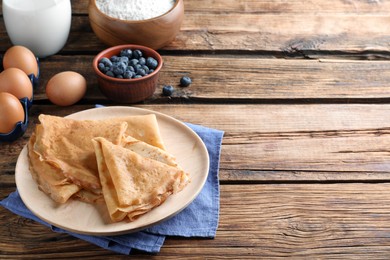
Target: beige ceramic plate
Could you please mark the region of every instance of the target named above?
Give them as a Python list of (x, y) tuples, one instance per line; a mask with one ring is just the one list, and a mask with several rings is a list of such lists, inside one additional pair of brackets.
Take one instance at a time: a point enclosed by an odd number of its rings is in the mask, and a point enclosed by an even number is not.
[(181, 192), (171, 196), (160, 206), (154, 209), (133, 222), (110, 223), (98, 207), (94, 205), (78, 201), (70, 201), (61, 205), (54, 202), (46, 195), (40, 191), (31, 176), (28, 165), (27, 150), (25, 146), (22, 151), (17, 162), (15, 174), (16, 184), (21, 197), (26, 206), (37, 216), (42, 219), (51, 224), (69, 231), (83, 234), (98, 235), (115, 235), (133, 232), (137, 231), (158, 223), (178, 213), (193, 201), (201, 190), (207, 178), (209, 167), (209, 159), (207, 150), (204, 144), (197, 134), (180, 121), (166, 115), (152, 111), (138, 108), (128, 107), (106, 107), (87, 110), (67, 116), (74, 119), (102, 119), (130, 115), (143, 115), (152, 113), (156, 114), (162, 137), (166, 146), (167, 151), (171, 153), (177, 157), (178, 162), (186, 171), (190, 173), (191, 183)]

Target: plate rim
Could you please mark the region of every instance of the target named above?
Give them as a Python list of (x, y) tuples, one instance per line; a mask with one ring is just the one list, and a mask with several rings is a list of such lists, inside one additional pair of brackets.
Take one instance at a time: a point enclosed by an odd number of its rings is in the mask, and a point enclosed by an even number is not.
[[(191, 195), (180, 208), (179, 210), (170, 212), (157, 220), (150, 221), (145, 224), (138, 227), (130, 228), (124, 228), (113, 231), (91, 231), (74, 229), (41, 216), (34, 207), (27, 203), (20, 189), (21, 185), (18, 176), (24, 173), (19, 173), (17, 171), (21, 164), (22, 156), (27, 156), (27, 143), (23, 148), (18, 157), (15, 168), (15, 179), (16, 187), (19, 193), (19, 195), (24, 204), (35, 216), (49, 224), (67, 231), (79, 234), (96, 236), (113, 235), (119, 235), (137, 232), (158, 224), (171, 218), (179, 213), (190, 205), (198, 196), (202, 190), (208, 178), (210, 167), (210, 160), (207, 147), (201, 138), (196, 132), (183, 122), (173, 117), (163, 113), (149, 109), (139, 108), (140, 107), (117, 106), (103, 106), (87, 109), (63, 116), (65, 118), (73, 118), (81, 115), (85, 113), (97, 112), (103, 110), (118, 110), (116, 111), (128, 110), (130, 115), (153, 114), (155, 114), (158, 123), (159, 117), (171, 121), (185, 129), (189, 133), (196, 139), (196, 143), (201, 145), (203, 157), (204, 155), (206, 160), (204, 164), (206, 166), (205, 171), (200, 180), (200, 183)], [(75, 203), (85, 203), (80, 201), (75, 201)], [(28, 173), (31, 174), (29, 170), (27, 166)], [(137, 113), (133, 114), (135, 110)], [(109, 116), (104, 118), (110, 118)]]

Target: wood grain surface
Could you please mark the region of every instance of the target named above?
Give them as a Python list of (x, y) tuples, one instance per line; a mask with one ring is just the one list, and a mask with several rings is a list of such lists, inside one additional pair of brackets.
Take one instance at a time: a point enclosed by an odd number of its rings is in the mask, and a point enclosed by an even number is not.
[[(167, 240), (160, 253), (154, 258), (173, 259), (227, 258), (233, 259), (243, 258), (282, 258), (287, 257), (337, 259), (353, 258), (359, 255), (377, 259), (388, 254), (390, 240), (386, 239), (390, 231), (387, 213), (390, 209), (390, 186), (386, 184), (271, 184), (255, 185), (221, 185), (221, 214), (218, 234), (215, 239), (186, 239), (172, 238)], [(47, 227), (6, 212), (1, 207), (0, 215), (5, 224), (2, 228), (1, 238), (2, 256), (8, 258), (29, 259), (34, 256), (40, 259), (75, 258), (79, 257), (113, 259), (121, 258), (87, 243), (69, 236), (52, 232)], [(149, 254), (137, 253), (136, 258), (150, 258)]]
[[(390, 15), (387, 11), (390, 4), (386, 1), (343, 1), (339, 0), (327, 2), (323, 1), (270, 1), (214, 1), (210, 4), (191, 0), (186, 0), (185, 5), (186, 16), (180, 32), (175, 41), (164, 49), (174, 51), (192, 51), (266, 52), (301, 56), (309, 55), (319, 51), (374, 55), (389, 51), (388, 38), (390, 31), (388, 24)], [(98, 50), (104, 46), (93, 33), (88, 20), (87, 9), (88, 1), (72, 1), (73, 16), (71, 34), (63, 52)], [(7, 47), (10, 43), (5, 30), (5, 25), (0, 24), (0, 46)]]
[[(147, 103), (158, 102), (165, 103), (168, 98), (161, 95), (163, 85), (171, 84), (175, 87), (176, 91), (169, 101), (186, 102), (228, 103), (232, 102), (251, 103), (304, 102), (364, 102), (369, 98), (377, 102), (387, 101), (390, 97), (389, 92), (382, 90), (387, 88), (390, 81), (390, 61), (370, 61), (364, 60), (354, 61), (343, 59), (275, 59), (265, 58), (260, 55), (221, 55), (181, 56), (163, 55), (164, 64), (155, 94)], [(42, 78), (39, 86), (34, 95), (34, 100), (39, 102), (47, 99), (44, 89), (49, 78), (65, 68), (77, 71), (85, 75), (88, 83), (88, 91), (84, 101), (93, 102), (105, 101), (97, 86), (97, 81), (91, 65), (94, 55), (72, 55), (47, 57), (41, 64)], [(194, 79), (191, 88), (179, 88), (179, 81), (182, 76), (189, 76)]]
[[(159, 253), (155, 255), (134, 251), (131, 256), (136, 259), (262, 259), (283, 258), (306, 259), (390, 259), (390, 253), (390, 47), (390, 1), (324, 0), (313, 1), (255, 0), (185, 0), (185, 18), (180, 32), (172, 43), (159, 51), (165, 61), (157, 88), (152, 98), (133, 106), (150, 109), (170, 115), (183, 121), (219, 129), (225, 131), (220, 164), (221, 203), (219, 227), (215, 239), (168, 237)], [(109, 106), (119, 105), (106, 99), (100, 92), (91, 66), (94, 56), (106, 47), (92, 32), (88, 19), (88, 1), (72, 0), (72, 27), (67, 44), (58, 54), (42, 59), (40, 84), (34, 91), (34, 104), (29, 113), (30, 123), (26, 134), (15, 142), (0, 144), (0, 200), (15, 190), (14, 170), (19, 153), (27, 142), (41, 113), (63, 116), (102, 104)], [(68, 235), (56, 233), (37, 223), (0, 208), (0, 259), (120, 259), (129, 258), (100, 248)], [(87, 94), (78, 104), (68, 107), (53, 106), (45, 95), (46, 82), (55, 74), (65, 70), (78, 71), (86, 77), (88, 84)], [(4, 22), (0, 18), (0, 54), (12, 45), (6, 33)], [(161, 95), (162, 87), (167, 84), (173, 85), (176, 92), (170, 98)], [(179, 80), (183, 75), (192, 77), (193, 82), (189, 88), (179, 87)]]

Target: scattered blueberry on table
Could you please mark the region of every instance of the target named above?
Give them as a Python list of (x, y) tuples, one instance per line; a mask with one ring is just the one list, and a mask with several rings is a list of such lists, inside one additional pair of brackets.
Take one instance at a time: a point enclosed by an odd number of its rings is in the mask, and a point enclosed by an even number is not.
[(184, 87), (188, 87), (192, 82), (191, 78), (187, 76), (183, 76), (180, 80), (180, 86)]
[(164, 86), (163, 87), (162, 92), (164, 96), (170, 96), (172, 95), (174, 91), (174, 87), (171, 85), (166, 85)]
[(108, 76), (123, 79), (141, 78), (142, 77), (151, 74), (158, 66), (158, 61), (152, 57), (145, 57), (143, 51), (139, 50), (124, 49), (120, 51), (119, 55), (114, 55), (109, 58), (105, 57), (101, 58), (98, 62), (98, 69), (103, 73)]

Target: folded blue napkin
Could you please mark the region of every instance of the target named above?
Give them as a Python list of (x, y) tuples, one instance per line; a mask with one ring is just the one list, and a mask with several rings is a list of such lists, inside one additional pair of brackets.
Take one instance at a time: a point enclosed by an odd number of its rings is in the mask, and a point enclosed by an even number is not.
[(123, 254), (128, 254), (134, 249), (155, 253), (159, 252), (167, 236), (196, 237), (214, 238), (215, 237), (219, 219), (219, 180), (218, 176), (219, 168), (219, 162), (223, 133), (222, 131), (191, 124), (186, 124), (196, 132), (203, 141), (207, 147), (210, 159), (210, 166), (207, 180), (202, 190), (196, 199), (185, 209), (175, 216), (159, 224), (138, 232), (123, 235), (113, 236), (92, 236), (73, 233), (56, 227), (45, 222), (34, 215), (31, 211), (26, 208), (19, 195), (18, 191), (13, 192), (6, 198), (0, 202), (3, 207), (18, 215), (34, 220), (50, 228), (55, 232), (66, 233), (106, 249)]

